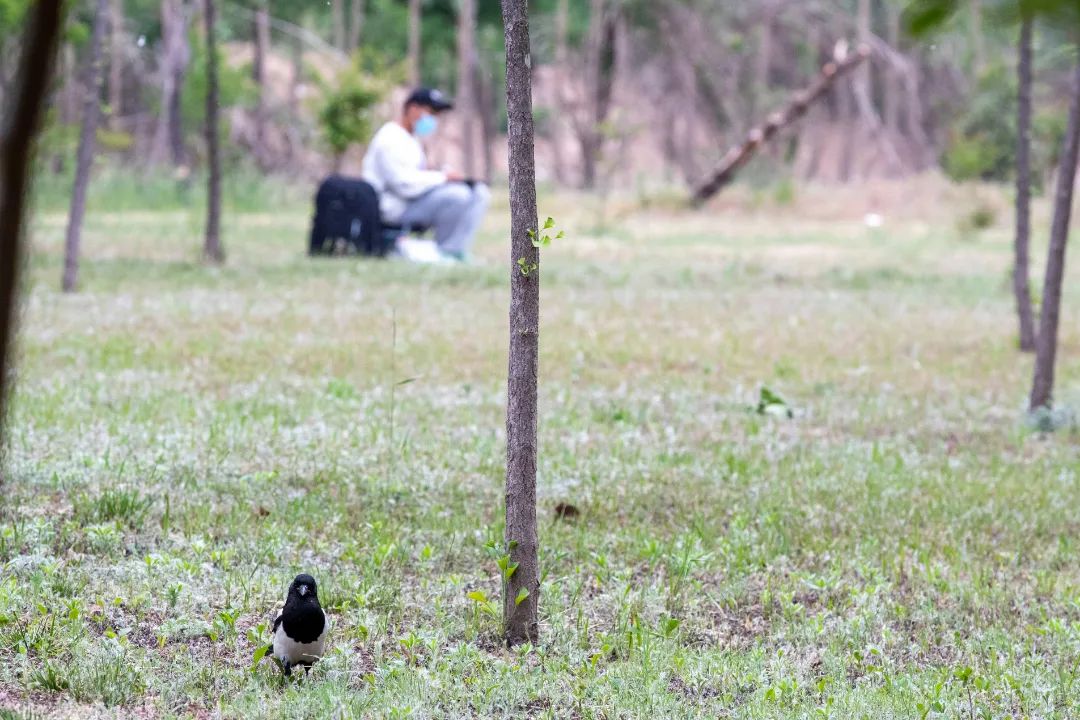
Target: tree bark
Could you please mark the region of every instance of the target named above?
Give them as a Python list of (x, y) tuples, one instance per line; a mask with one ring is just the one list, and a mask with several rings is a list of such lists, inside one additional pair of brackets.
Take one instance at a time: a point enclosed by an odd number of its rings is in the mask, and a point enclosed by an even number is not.
[(6, 409), (7, 370), (16, 312), (16, 299), (21, 261), (21, 248), (24, 226), (25, 203), (30, 181), (30, 161), (44, 113), (44, 104), (51, 83), (63, 18), (63, 0), (38, 0), (30, 5), (24, 22), (25, 32), (17, 74), (14, 78), (13, 91), (5, 97), (5, 123), (0, 126), (0, 244), (0, 429), (5, 425)]
[(555, 17), (555, 55), (556, 61), (560, 68), (565, 68), (568, 58), (568, 37), (569, 15), (569, 0), (558, 0)]
[(366, 0), (351, 0), (351, 19), (349, 33), (348, 51), (351, 53), (355, 52), (360, 46), (364, 24), (366, 16)]
[(475, 75), (478, 94), (479, 117), (480, 121), (482, 138), (483, 176), (485, 183), (491, 185), (494, 168), (494, 147), (497, 140), (497, 131), (495, 125), (495, 116), (497, 112), (493, 88), (494, 82), (490, 70), (486, 65), (478, 62)]
[(511, 288), (507, 423), (507, 454), (505, 539), (512, 563), (517, 563), (516, 571), (503, 581), (504, 632), (507, 645), (538, 641), (538, 604), (540, 592), (536, 512), (537, 403), (539, 331), (539, 252), (532, 244), (529, 232), (538, 230), (535, 178), (534, 133), (531, 80), (531, 58), (527, 0), (502, 0), (506, 53), (507, 96), (511, 221)]
[(1031, 196), (1031, 168), (1030, 164), (1032, 108), (1032, 51), (1033, 19), (1026, 16), (1022, 21), (1019, 44), (1018, 77), (1017, 158), (1016, 219), (1015, 254), (1013, 283), (1018, 315), (1020, 347), (1023, 352), (1035, 351), (1035, 333), (1029, 279), (1030, 212)]
[(971, 0), (970, 8), (971, 10), (971, 36), (973, 52), (974, 69), (976, 77), (981, 76), (986, 66), (986, 55), (985, 42), (982, 27), (982, 7), (981, 0)]
[(85, 67), (84, 86), (85, 98), (80, 139), (77, 154), (77, 164), (65, 242), (65, 260), (62, 281), (63, 292), (75, 292), (78, 277), (81, 231), (86, 208), (87, 193), (96, 146), (96, 135), (101, 117), (102, 48), (109, 19), (109, 0), (97, 0), (97, 4)]
[(123, 26), (124, 20), (122, 0), (112, 0), (111, 4), (110, 31), (110, 45), (111, 55), (109, 65), (109, 124), (115, 130), (119, 129), (119, 121), (122, 116), (124, 55), (124, 33)]
[(456, 103), (462, 129), (463, 171), (469, 178), (474, 178), (477, 164), (475, 154), (476, 114), (476, 86), (475, 79), (476, 57), (476, 0), (459, 0), (458, 35), (458, 86)]
[[(900, 133), (900, 97), (902, 91), (896, 68), (887, 66), (883, 90), (883, 118), (886, 128), (893, 133)], [(900, 53), (901, 23), (901, 16), (900, 7), (892, 2), (885, 2), (885, 9), (887, 16), (887, 42), (894, 51)]]
[(255, 13), (253, 26), (254, 44), (254, 52), (252, 72), (257, 94), (255, 117), (255, 155), (260, 165), (264, 168), (268, 166), (268, 154), (266, 146), (266, 134), (268, 118), (268, 91), (266, 81), (266, 59), (269, 51), (270, 35), (269, 10), (267, 0), (262, 0)]
[(191, 54), (187, 34), (187, 19), (183, 0), (161, 0), (161, 24), (162, 28), (161, 55), (162, 111), (156, 133), (151, 155), (155, 162), (162, 162), (167, 154), (174, 165), (184, 165), (186, 153), (182, 117), (182, 93), (184, 81)]
[(748, 163), (758, 150), (781, 130), (792, 124), (805, 115), (811, 105), (824, 96), (839, 78), (856, 68), (870, 56), (869, 46), (862, 45), (856, 52), (837, 62), (829, 62), (822, 68), (820, 76), (811, 86), (796, 94), (785, 108), (770, 115), (763, 124), (752, 129), (742, 143), (730, 149), (722, 160), (718, 169), (695, 190), (692, 199), (693, 204), (700, 205), (732, 182), (738, 171)]
[(589, 96), (587, 100), (588, 116), (579, 126), (577, 134), (582, 153), (582, 186), (587, 189), (595, 188), (597, 180), (597, 170), (604, 139), (603, 129), (609, 112), (613, 81), (615, 23), (613, 15), (609, 12), (606, 0), (591, 0), (589, 33), (586, 51), (585, 72)]
[(1040, 325), (1036, 339), (1036, 358), (1030, 404), (1031, 411), (1052, 406), (1062, 289), (1074, 186), (1080, 154), (1080, 55), (1076, 61), (1068, 123), (1059, 167), (1048, 258), (1044, 283)]
[(333, 26), (332, 30), (334, 47), (343, 51), (346, 49), (346, 22), (344, 0), (332, 0), (331, 4), (332, 10), (332, 22)]
[(206, 233), (203, 256), (206, 261), (215, 264), (220, 264), (225, 260), (220, 235), (221, 197), (221, 171), (219, 120), (219, 79), (217, 50), (215, 0), (205, 0), (206, 64), (207, 95), (206, 100), (206, 137), (209, 171)]
[(413, 87), (419, 86), (421, 81), (421, 31), (422, 27), (421, 10), (422, 0), (409, 0), (408, 56), (409, 83)]

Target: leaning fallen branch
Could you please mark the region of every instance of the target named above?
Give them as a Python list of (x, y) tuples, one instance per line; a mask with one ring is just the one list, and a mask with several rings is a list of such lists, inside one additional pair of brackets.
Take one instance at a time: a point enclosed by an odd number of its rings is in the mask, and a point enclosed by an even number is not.
[(769, 115), (764, 124), (754, 127), (743, 142), (729, 150), (722, 160), (718, 169), (695, 190), (692, 199), (694, 205), (702, 204), (730, 183), (739, 170), (747, 164), (757, 151), (778, 133), (804, 116), (810, 107), (827, 93), (837, 80), (854, 69), (870, 56), (871, 50), (868, 45), (860, 45), (855, 53), (848, 54), (846, 43), (838, 43), (834, 60), (823, 66), (819, 77), (811, 86), (797, 93), (786, 107)]

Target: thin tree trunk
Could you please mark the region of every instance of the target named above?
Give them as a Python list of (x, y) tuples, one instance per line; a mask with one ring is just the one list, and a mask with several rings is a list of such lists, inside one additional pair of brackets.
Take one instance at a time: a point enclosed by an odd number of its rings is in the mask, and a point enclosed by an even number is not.
[[(869, 45), (871, 38), (871, 0), (858, 0), (857, 13), (857, 21), (858, 43)], [(855, 72), (853, 78), (857, 93), (872, 102), (874, 95), (870, 62), (860, 64)]]
[(267, 0), (263, 0), (256, 10), (253, 27), (254, 43), (254, 52), (252, 72), (257, 94), (255, 117), (255, 154), (261, 166), (266, 167), (268, 154), (266, 146), (266, 134), (268, 118), (268, 91), (266, 81), (266, 61), (269, 49), (270, 37), (269, 11)]
[(346, 22), (344, 0), (332, 0), (331, 4), (332, 10), (332, 22), (333, 26), (332, 30), (334, 47), (344, 51), (346, 48)]
[(494, 82), (489, 69), (478, 61), (475, 73), (482, 138), (482, 149), (484, 173), (483, 178), (486, 184), (491, 184), (494, 170), (494, 147), (497, 139), (496, 134), (495, 121), (496, 109), (493, 86)]
[(588, 41), (586, 52), (585, 73), (589, 95), (587, 103), (589, 112), (586, 121), (579, 124), (578, 133), (582, 154), (582, 184), (587, 189), (595, 188), (597, 180), (597, 170), (604, 139), (603, 129), (609, 110), (613, 82), (615, 18), (608, 11), (607, 0), (591, 0)]
[(421, 78), (421, 31), (422, 27), (421, 10), (422, 0), (409, 0), (408, 54), (408, 62), (409, 82), (412, 87), (420, 86)]
[(1080, 158), (1080, 55), (1076, 62), (1068, 124), (1058, 171), (1057, 185), (1041, 311), (1041, 321), (1036, 340), (1036, 358), (1030, 404), (1031, 411), (1052, 406), (1060, 310), (1067, 243), (1071, 218), (1071, 210), (1078, 158)]
[(84, 80), (85, 97), (81, 133), (77, 156), (77, 164), (65, 242), (65, 261), (62, 282), (63, 292), (73, 292), (77, 285), (82, 223), (85, 215), (87, 193), (96, 146), (96, 135), (101, 117), (102, 47), (109, 18), (109, 0), (98, 0), (89, 47)]
[(556, 62), (564, 70), (568, 59), (568, 37), (569, 15), (569, 0), (559, 0), (556, 9), (555, 20)]
[(360, 46), (366, 14), (366, 0), (351, 0), (351, 20), (350, 25), (348, 51), (351, 53), (356, 51)]
[(219, 123), (219, 81), (216, 34), (215, 0), (205, 0), (206, 63), (207, 83), (206, 114), (206, 138), (209, 170), (207, 216), (204, 256), (206, 261), (216, 264), (223, 263), (224, 257), (220, 235), (221, 197), (221, 169)]
[(124, 20), (122, 0), (112, 0), (111, 5), (110, 30), (110, 47), (111, 55), (109, 65), (109, 123), (114, 130), (119, 129), (119, 121), (122, 115), (123, 90), (124, 50), (124, 35), (123, 26)]
[(161, 0), (162, 49), (161, 53), (162, 111), (151, 154), (154, 161), (159, 162), (168, 154), (173, 164), (178, 166), (184, 164), (186, 155), (182, 116), (182, 95), (184, 80), (191, 55), (187, 32), (187, 18), (183, 0)]
[(21, 260), (21, 248), (24, 226), (25, 203), (30, 181), (30, 162), (35, 136), (39, 133), (49, 86), (53, 79), (53, 71), (63, 18), (63, 0), (38, 0), (30, 5), (24, 23), (25, 30), (21, 55), (11, 94), (5, 97), (6, 123), (0, 126), (0, 188), (0, 429), (5, 425), (7, 370), (16, 312), (16, 298)]
[[(896, 69), (888, 66), (885, 71), (885, 76), (883, 100), (883, 119), (888, 130), (894, 133), (900, 133), (900, 96), (902, 91)], [(901, 16), (900, 7), (892, 2), (885, 2), (885, 9), (887, 16), (887, 42), (894, 51), (900, 53), (901, 23)]]
[(297, 119), (299, 115), (300, 95), (300, 89), (304, 79), (303, 56), (303, 46), (302, 41), (298, 38), (294, 38), (291, 45), (292, 49), (292, 74), (289, 93), (289, 109), (291, 118)]
[(1030, 163), (1032, 107), (1032, 46), (1033, 22), (1030, 17), (1024, 17), (1021, 27), (1019, 46), (1018, 77), (1017, 159), (1016, 224), (1014, 275), (1014, 292), (1018, 311), (1020, 347), (1023, 352), (1035, 351), (1035, 332), (1029, 280), (1031, 173)]
[(985, 42), (982, 29), (982, 7), (981, 0), (971, 0), (971, 36), (973, 51), (974, 68), (976, 77), (981, 76), (986, 66), (986, 55)]
[(458, 43), (458, 77), (457, 106), (462, 128), (462, 146), (464, 158), (463, 171), (469, 178), (474, 178), (477, 164), (475, 155), (476, 111), (475, 73), (476, 59), (476, 7), (475, 0), (459, 0)]
[(511, 290), (507, 425), (507, 454), (505, 539), (512, 563), (516, 563), (516, 570), (503, 582), (504, 632), (507, 645), (538, 641), (539, 568), (536, 511), (537, 405), (539, 331), (539, 252), (532, 244), (529, 232), (538, 230), (535, 178), (534, 136), (531, 81), (531, 58), (527, 0), (502, 0), (506, 53), (507, 96), (511, 221)]

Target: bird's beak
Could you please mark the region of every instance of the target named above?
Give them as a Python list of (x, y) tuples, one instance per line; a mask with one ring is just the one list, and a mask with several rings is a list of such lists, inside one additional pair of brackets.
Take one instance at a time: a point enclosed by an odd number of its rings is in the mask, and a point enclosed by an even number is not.
[(300, 585), (299, 588), (299, 592), (302, 596), (306, 596), (306, 593), (307, 595), (309, 589), (307, 585)]

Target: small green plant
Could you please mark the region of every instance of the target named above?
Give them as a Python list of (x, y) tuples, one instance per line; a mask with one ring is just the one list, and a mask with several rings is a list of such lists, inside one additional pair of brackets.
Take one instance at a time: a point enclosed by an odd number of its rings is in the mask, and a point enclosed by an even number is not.
[[(555, 225), (554, 219), (549, 216), (546, 220), (539, 233), (535, 230), (529, 228), (528, 233), (533, 247), (539, 249), (550, 247), (554, 240), (565, 238), (565, 232), (561, 230), (553, 236), (545, 231), (554, 229)], [(523, 276), (527, 277), (538, 269), (538, 263), (528, 261), (525, 257), (521, 257), (516, 261)]]
[(787, 402), (780, 396), (767, 386), (762, 386), (760, 390), (758, 403), (756, 407), (756, 412), (760, 415), (768, 415), (779, 417), (793, 418), (794, 414)]

